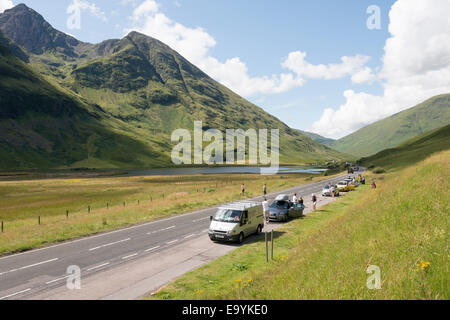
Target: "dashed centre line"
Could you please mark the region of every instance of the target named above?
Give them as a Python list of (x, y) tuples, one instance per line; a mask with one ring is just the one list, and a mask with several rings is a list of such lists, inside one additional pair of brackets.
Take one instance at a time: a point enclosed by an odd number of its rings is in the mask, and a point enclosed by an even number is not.
[(11, 294), (6, 296), (0, 297), (0, 300), (2, 300), (18, 295), (26, 292), (31, 291), (31, 288), (29, 288), (24, 290)]
[(106, 247), (121, 243), (131, 240), (131, 238), (129, 238), (115, 242), (107, 244), (93, 248), (89, 249), (89, 251), (92, 251), (100, 249)]
[(1, 273), (0, 272), (0, 276), (5, 274), (15, 272), (21, 270), (27, 269), (33, 267), (48, 263), (58, 260), (58, 258), (53, 258), (55, 259), (48, 260), (41, 262), (26, 266), (20, 268), (14, 269)]

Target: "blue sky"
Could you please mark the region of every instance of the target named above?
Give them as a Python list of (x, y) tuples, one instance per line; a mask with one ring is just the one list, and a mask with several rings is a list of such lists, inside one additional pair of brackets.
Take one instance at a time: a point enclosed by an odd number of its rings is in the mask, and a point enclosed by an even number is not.
[[(385, 96), (386, 84), (393, 82), (388, 78), (373, 80), (385, 66), (382, 59), (385, 54), (386, 40), (393, 36), (387, 31), (391, 21), (389, 13), (395, 0), (350, 0), (342, 1), (328, 0), (310, 1), (288, 0), (275, 1), (270, 0), (62, 0), (24, 0), (23, 2), (43, 15), (55, 28), (71, 34), (81, 40), (94, 43), (111, 38), (121, 38), (129, 30), (137, 30), (156, 37), (170, 45), (217, 80), (223, 83), (294, 128), (314, 131), (324, 135), (337, 138), (388, 115), (417, 103), (431, 91), (425, 91), (414, 99), (399, 101)], [(327, 73), (333, 73), (333, 66), (320, 75), (320, 65), (340, 65), (342, 56), (362, 58), (363, 62), (348, 62), (357, 69), (347, 72), (338, 72), (328, 80)], [(69, 29), (67, 25), (67, 7), (75, 1), (82, 2), (87, 6), (82, 9), (80, 29)], [(381, 30), (368, 30), (366, 23), (370, 15), (366, 11), (371, 4), (380, 7)], [(395, 106), (390, 106), (368, 117), (363, 109), (345, 113), (339, 111), (356, 109), (358, 103), (367, 104), (367, 110), (374, 109), (373, 105), (382, 107), (385, 100), (397, 101)], [(398, 0), (396, 20), (403, 19), (409, 10), (415, 10), (408, 4), (424, 0)], [(371, 69), (363, 81), (353, 81), (352, 77), (365, 68)], [(299, 70), (299, 52), (306, 54), (304, 58), (311, 70), (304, 66)], [(289, 74), (294, 78), (283, 87), (281, 74)], [(439, 92), (449, 87), (447, 82), (439, 87)], [(360, 119), (347, 120), (347, 117), (357, 117), (360, 112)], [(163, 22), (157, 20), (157, 16), (162, 17)], [(186, 41), (175, 40), (181, 37)], [(240, 81), (239, 76), (247, 80)]]

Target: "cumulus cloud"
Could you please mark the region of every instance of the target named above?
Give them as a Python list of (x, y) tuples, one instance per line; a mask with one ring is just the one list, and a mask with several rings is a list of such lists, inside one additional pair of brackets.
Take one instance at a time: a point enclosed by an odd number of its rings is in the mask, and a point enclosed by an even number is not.
[(0, 13), (2, 13), (6, 10), (12, 8), (14, 5), (12, 1), (10, 0), (0, 0)]
[(351, 90), (344, 92), (346, 102), (337, 109), (328, 108), (323, 113), (321, 119), (313, 124), (311, 131), (327, 136), (337, 138), (344, 136), (364, 126), (413, 106), (435, 95), (450, 92), (450, 20), (447, 15), (450, 10), (450, 2), (446, 0), (427, 1), (423, 0), (398, 0), (392, 7), (389, 15), (390, 21), (389, 27), (390, 37), (385, 44), (382, 70), (375, 76), (369, 69), (364, 69), (351, 77), (354, 82), (361, 82), (372, 81), (376, 78), (381, 79), (384, 90), (383, 95), (377, 96), (368, 94), (363, 92), (357, 93)]
[(177, 51), (212, 77), (239, 94), (248, 97), (258, 94), (271, 94), (282, 93), (304, 85), (307, 78), (316, 79), (335, 79), (353, 75), (361, 72), (367, 72), (356, 77), (356, 81), (366, 81), (368, 72), (364, 67), (370, 57), (358, 55), (354, 57), (342, 57), (340, 63), (325, 65), (312, 65), (305, 60), (306, 52), (292, 52), (282, 63), (282, 67), (289, 71), (277, 75), (251, 76), (245, 63), (238, 57), (231, 58), (224, 61), (220, 61), (209, 54), (210, 49), (216, 45), (216, 41), (207, 31), (200, 27), (194, 28), (187, 27), (172, 20), (162, 13), (158, 4), (155, 0), (145, 0), (135, 9), (131, 18), (133, 25), (127, 32), (134, 30), (149, 35), (162, 41)]
[(107, 21), (107, 18), (105, 12), (100, 9), (95, 3), (91, 3), (85, 0), (73, 0), (69, 5), (67, 9), (67, 13), (72, 13), (76, 12), (78, 13), (84, 10), (86, 10), (91, 14), (96, 17), (104, 21)]

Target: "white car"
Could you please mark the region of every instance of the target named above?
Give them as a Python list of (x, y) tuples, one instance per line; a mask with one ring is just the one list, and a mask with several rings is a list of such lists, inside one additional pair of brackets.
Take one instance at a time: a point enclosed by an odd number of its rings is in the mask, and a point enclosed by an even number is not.
[[(327, 185), (323, 188), (322, 193), (322, 194), (324, 197), (328, 197), (332, 196), (330, 187), (331, 186)], [(339, 196), (339, 191), (337, 186), (334, 186), (334, 194), (335, 196)]]

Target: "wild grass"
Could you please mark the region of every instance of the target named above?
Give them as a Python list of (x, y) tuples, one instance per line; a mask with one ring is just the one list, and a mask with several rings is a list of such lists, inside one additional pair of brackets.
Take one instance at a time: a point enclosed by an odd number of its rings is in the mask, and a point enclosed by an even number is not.
[[(368, 176), (369, 180), (376, 177), (379, 186), (375, 191), (367, 185), (308, 216), (304, 219), (293, 221), (277, 231), (275, 243), (275, 260), (265, 264), (265, 246), (263, 240), (244, 246), (213, 262), (185, 275), (161, 290), (152, 298), (159, 299), (273, 299), (278, 300), (313, 299), (449, 299), (449, 268), (448, 227), (450, 170), (449, 165), (450, 151), (433, 156), (425, 161), (396, 173), (389, 173), (384, 176)], [(369, 290), (366, 284), (369, 276), (366, 271), (369, 265), (377, 265), (381, 271), (381, 290)]]
[[(123, 227), (218, 204), (240, 199), (241, 184), (246, 183), (246, 197), (261, 195), (263, 183), (267, 183), (269, 192), (311, 182), (308, 174), (291, 174), (282, 176), (238, 175), (208, 175), (153, 177), (125, 177), (78, 179), (59, 179), (0, 182), (0, 220), (4, 222), (4, 233), (0, 233), (0, 254), (22, 251), (53, 243)], [(324, 179), (324, 177), (316, 176), (313, 181)], [(68, 209), (70, 218), (65, 217)], [(41, 225), (37, 224), (40, 216)]]

